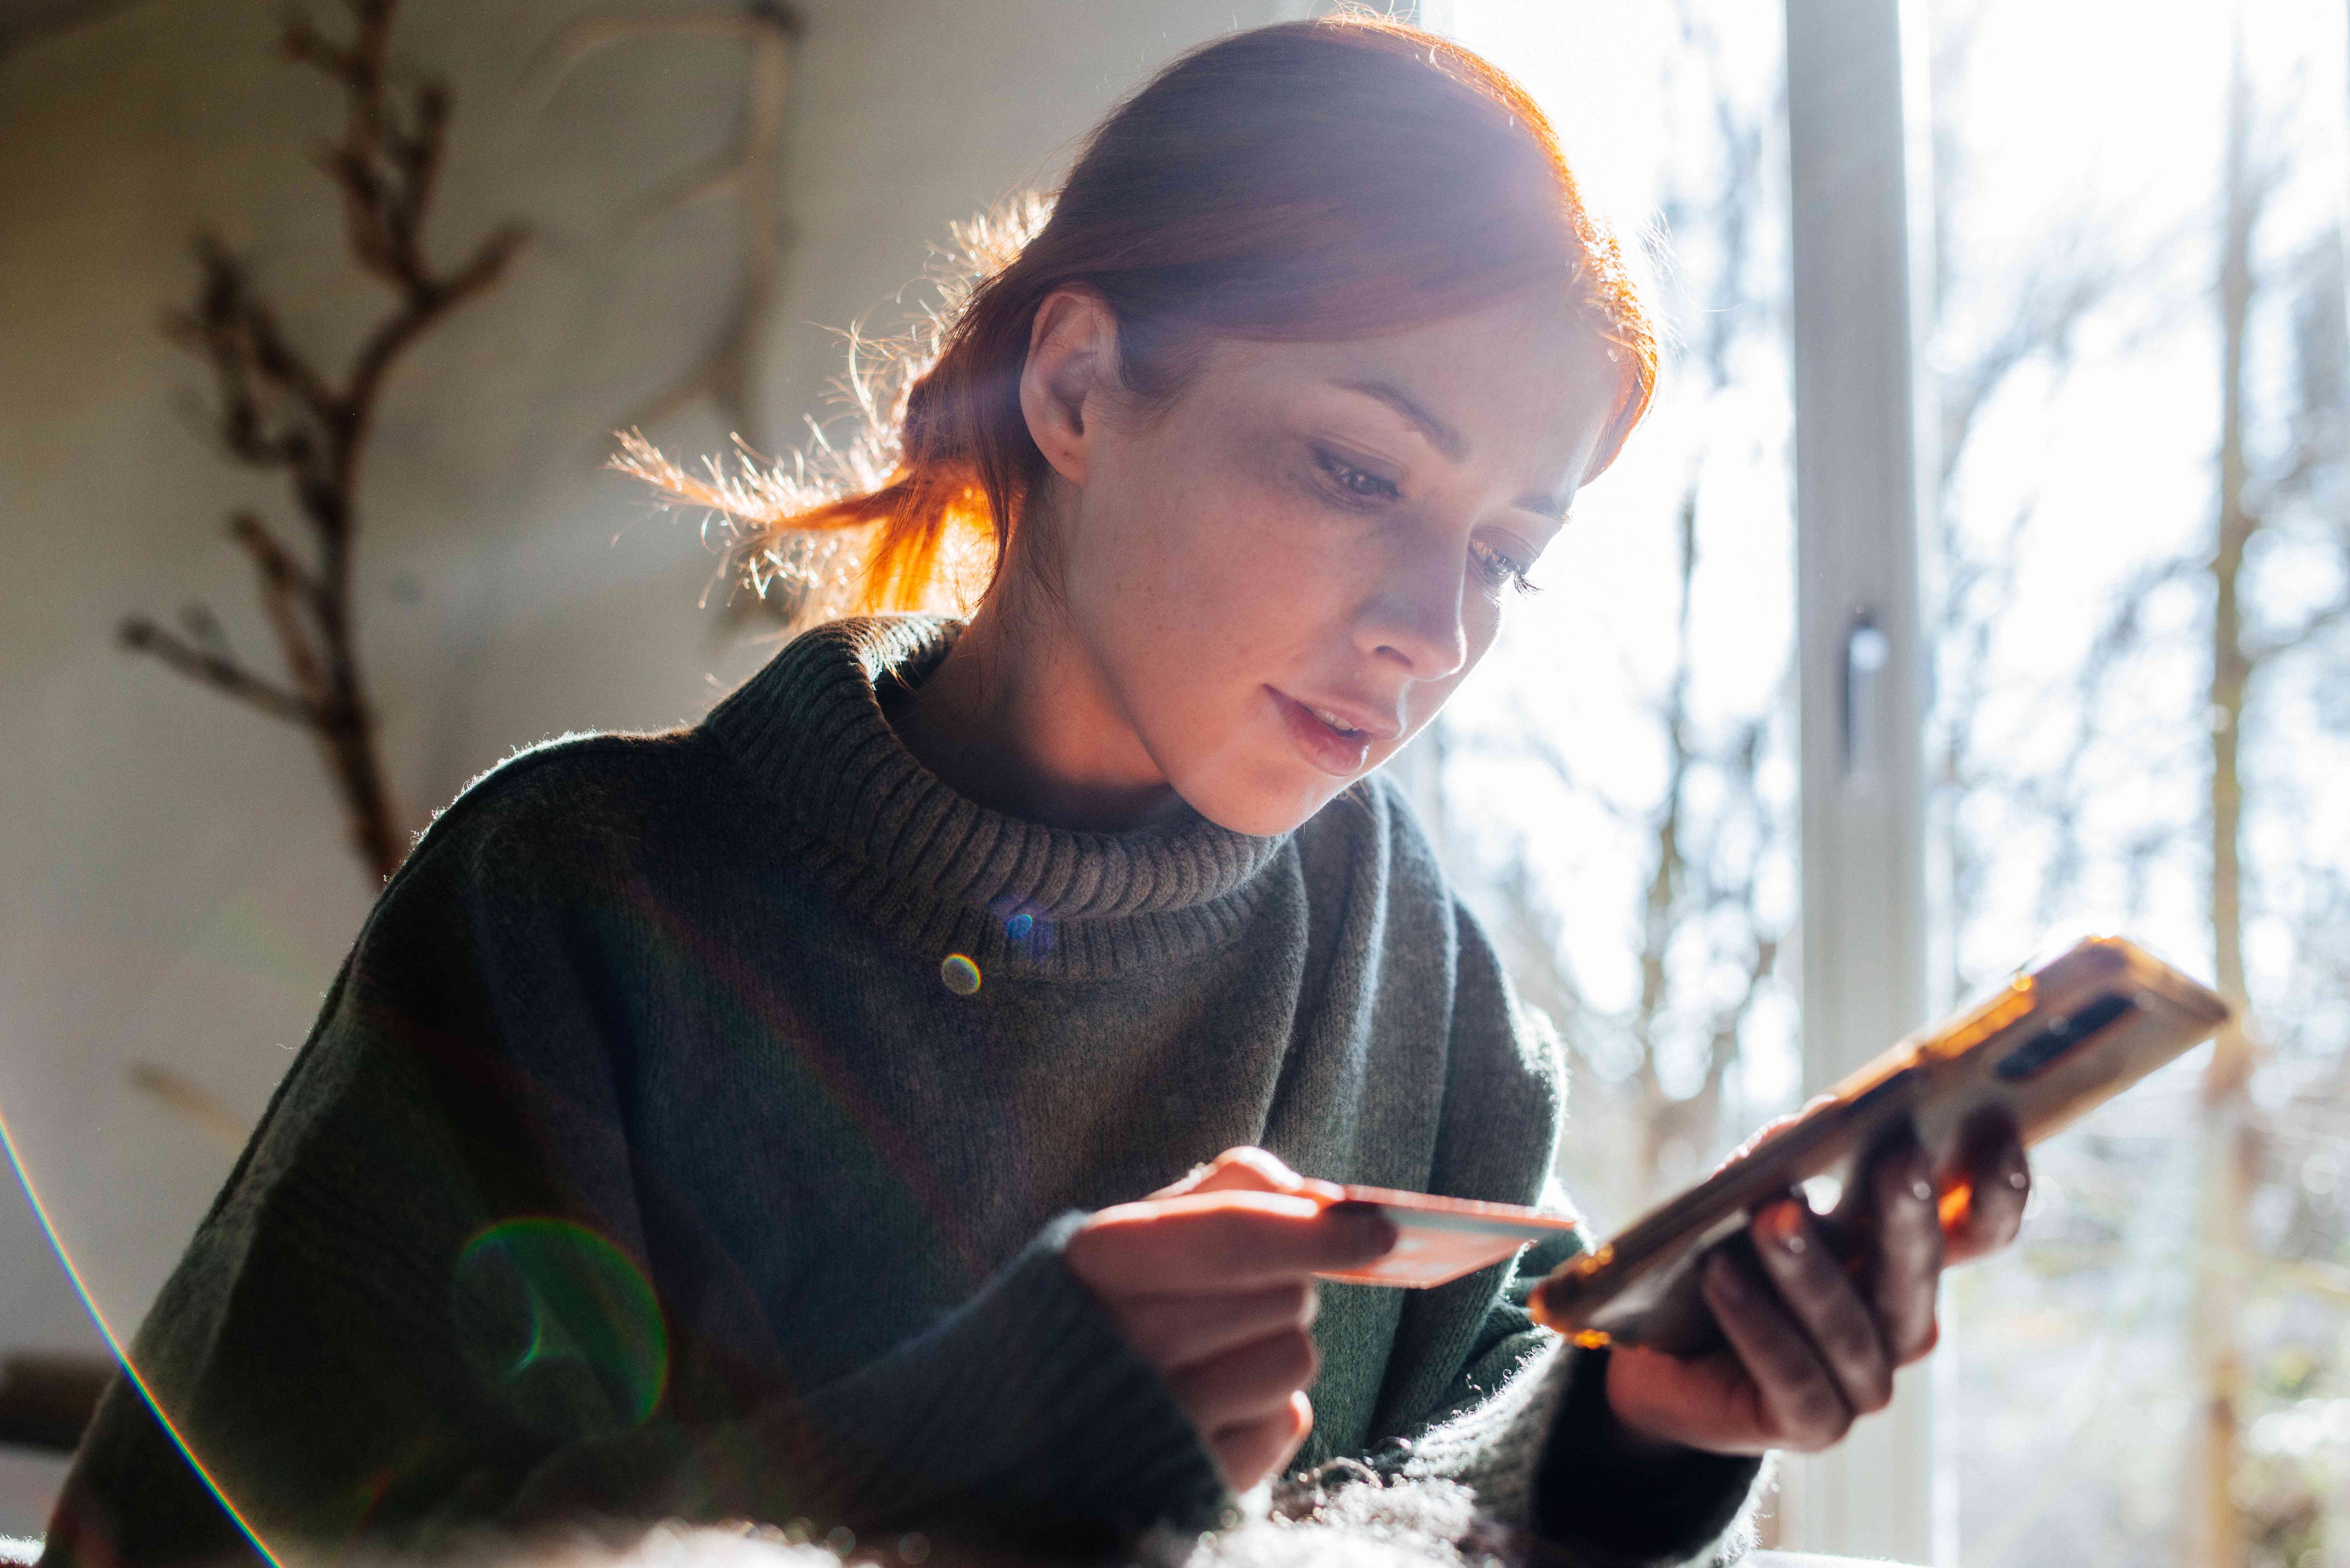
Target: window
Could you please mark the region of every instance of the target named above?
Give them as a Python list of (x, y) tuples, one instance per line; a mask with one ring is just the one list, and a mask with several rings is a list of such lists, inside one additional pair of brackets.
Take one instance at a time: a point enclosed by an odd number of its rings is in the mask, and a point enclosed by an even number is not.
[(2283, 0), (2163, 10), (2161, 25), (2116, 26), (2113, 8), (2067, 1), (1943, 0), (1931, 12), (1939, 284), (1927, 357), (1939, 396), (1940, 460), (1930, 480), (1940, 588), (1929, 604), (1939, 687), (1926, 733), (1941, 872), (1944, 985), (1964, 991), (2013, 961), (2018, 933), (2103, 928), (2133, 930), (2250, 1002), (2245, 1034), (2189, 1058), (2044, 1147), (2025, 1237), (2012, 1252), (1952, 1278), (1947, 1314), (1955, 1361), (1939, 1387), (1942, 1459), (1956, 1481), (1956, 1561), (1975, 1568), (2132, 1560), (2314, 1564), (2350, 1551), (2350, 1271), (2340, 1199), (2350, 1091), (2350, 790), (2345, 790), (2350, 532), (2345, 526), (2342, 233), (2346, 110), (2342, 7)]
[(1636, 245), (1662, 241), (1651, 293), (1671, 336), (1655, 410), (1617, 464), (1576, 501), (1574, 519), (1534, 573), (1538, 594), (1513, 606), (1498, 647), (1446, 711), (1420, 774), (1445, 830), (1449, 865), (1508, 954), (1523, 990), (1560, 1025), (1575, 1082), (1561, 1174), (1598, 1225), (1610, 1229), (1701, 1173), (1756, 1123), (1794, 1105), (1802, 1085), (1792, 952), (1797, 913), (1785, 159), (1778, 18), (1768, 7), (1455, 1), (1442, 23), (1522, 80), (1554, 115), (1588, 195)]
[[(2340, 1212), (2350, 1151), (2350, 526), (2345, 521), (2345, 16), (2317, 0), (2174, 8), (2125, 26), (2110, 5), (1947, 0), (1906, 16), (1896, 4), (1790, 0), (1784, 15), (1707, 0), (1641, 8), (1455, 0), (1427, 16), (1494, 57), (1544, 99), (1604, 206), (1657, 215), (1671, 256), (1659, 295), (1679, 335), (1669, 393), (1623, 466), (1595, 488), (1499, 660), (1451, 710), (1437, 760), (1453, 861), (1568, 1037), (1579, 1069), (1566, 1172), (1604, 1224), (1676, 1184), (1750, 1125), (2063, 934), (2128, 929), (2249, 998), (2248, 1033), (2191, 1058), (2045, 1147), (2023, 1241), (1950, 1281), (1932, 1402), (1915, 1385), (1833, 1465), (1792, 1478), (1785, 1542), (1987, 1565), (2155, 1558), (2301, 1564), (2339, 1560), (2350, 1535), (2350, 1231)], [(1871, 676), (1866, 734), (1844, 724), (1841, 682)], [(1736, 961), (1769, 950), (1767, 974), (1746, 991)]]

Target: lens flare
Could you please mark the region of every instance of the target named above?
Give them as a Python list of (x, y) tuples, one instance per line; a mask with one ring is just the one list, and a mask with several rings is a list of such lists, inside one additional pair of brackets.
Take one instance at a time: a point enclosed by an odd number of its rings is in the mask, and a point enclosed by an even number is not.
[(669, 1371), (669, 1341), (657, 1297), (642, 1271), (622, 1250), (584, 1225), (551, 1217), (507, 1220), (481, 1232), (464, 1246), (454, 1271), (452, 1309), (466, 1359), (486, 1387), (524, 1424), (554, 1437), (609, 1436), (643, 1424), (660, 1405)]
[(0, 1141), (47, 1237), (84, 1305), (132, 1386), (147, 1403), (159, 1422), (207, 1489), (264, 1560), (275, 1568), (283, 1568), (279, 1559), (219, 1484), (131, 1360), (127, 1348), (106, 1318), (59, 1235), (5, 1116), (0, 1116)]
[(1055, 949), (1053, 922), (1035, 901), (1017, 893), (1005, 893), (992, 899), (987, 907), (999, 921), (1007, 941), (1025, 958), (1037, 959), (1050, 953)]
[(974, 994), (982, 988), (982, 975), (979, 967), (973, 960), (962, 953), (953, 953), (947, 956), (941, 967), (941, 981), (949, 990), (958, 995), (968, 996)]

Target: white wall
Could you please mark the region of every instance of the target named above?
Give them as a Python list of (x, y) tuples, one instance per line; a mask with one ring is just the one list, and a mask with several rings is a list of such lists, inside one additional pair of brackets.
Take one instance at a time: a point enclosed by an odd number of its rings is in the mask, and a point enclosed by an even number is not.
[[(228, 1169), (232, 1152), (125, 1078), (135, 1060), (170, 1064), (247, 1116), (258, 1116), (370, 901), (322, 770), (304, 737), (115, 647), (119, 618), (203, 598), (252, 655), (269, 648), (221, 517), (247, 503), (292, 527), (279, 485), (222, 462), (189, 401), (210, 394), (204, 367), (159, 337), (156, 313), (189, 293), (188, 233), (207, 221), (250, 251), (302, 342), (347, 344), (381, 303), (344, 262), (332, 192), (306, 160), (339, 107), (327, 87), (274, 58), (268, 0), (152, 0), (0, 57), (0, 1112), (100, 1312), (127, 1335)], [(525, 81), (533, 53), (586, 5), (411, 0), (397, 43), (452, 79), (458, 121), (432, 238), (444, 257), (509, 213), (527, 217), (540, 236), (500, 288), (432, 333), (394, 379), (369, 459), (359, 574), (363, 635), (394, 786), (411, 829), (512, 747), (573, 728), (654, 728), (692, 720), (764, 655), (723, 640), (694, 600), (712, 566), (686, 525), (648, 515), (631, 484), (599, 471), (609, 428), (686, 367), (718, 317), (733, 275), (733, 210), (715, 202), (623, 233), (611, 221), (626, 199), (724, 142), (738, 102), (739, 57), (712, 42), (643, 41), (591, 59), (546, 100)], [(1025, 181), (1050, 178), (1085, 128), (1145, 70), (1211, 33), (1290, 10), (1277, 0), (801, 0), (810, 25), (784, 208), (797, 230), (762, 399), (783, 439), (838, 366), (835, 327), (887, 302), (947, 223)], [(29, 1210), (0, 1193), (0, 1345), (96, 1343)], [(652, 431), (674, 452), (716, 451), (725, 432), (701, 409)]]

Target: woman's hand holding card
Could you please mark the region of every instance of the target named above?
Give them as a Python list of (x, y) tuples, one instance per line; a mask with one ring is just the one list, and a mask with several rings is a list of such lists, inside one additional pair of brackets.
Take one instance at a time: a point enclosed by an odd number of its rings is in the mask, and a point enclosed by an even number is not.
[(1397, 1239), (1396, 1228), (1372, 1210), (1343, 1204), (1336, 1185), (1304, 1178), (1260, 1148), (1236, 1148), (1147, 1199), (1099, 1210), (1069, 1238), (1065, 1253), (1069, 1268), (1097, 1298), (1128, 1343), (1162, 1376), (1232, 1490), (1244, 1490), (1285, 1464), (1311, 1429), (1313, 1414), (1305, 1391), (1319, 1367), (1311, 1329), (1318, 1303), (1315, 1273), (1361, 1268), (1386, 1253)]

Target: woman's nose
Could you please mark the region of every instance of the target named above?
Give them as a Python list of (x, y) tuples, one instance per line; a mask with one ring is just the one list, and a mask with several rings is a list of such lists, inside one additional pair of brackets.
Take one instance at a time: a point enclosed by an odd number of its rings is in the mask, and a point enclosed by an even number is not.
[(1358, 640), (1368, 653), (1399, 661), (1414, 680), (1440, 680), (1458, 673), (1467, 662), (1468, 646), (1462, 615), (1463, 569), (1449, 550), (1442, 555), (1423, 548), (1385, 577), (1358, 616)]

